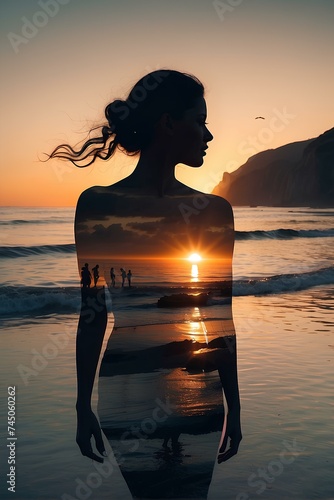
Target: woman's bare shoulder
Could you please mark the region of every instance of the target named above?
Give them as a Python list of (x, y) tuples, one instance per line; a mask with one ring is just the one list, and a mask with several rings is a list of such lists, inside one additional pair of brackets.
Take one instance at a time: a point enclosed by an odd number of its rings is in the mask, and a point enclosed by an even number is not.
[(107, 186), (94, 186), (87, 189), (81, 193), (78, 200), (76, 208), (76, 219), (88, 218), (86, 217), (94, 218), (94, 216), (101, 215), (109, 208), (114, 196), (121, 191), (121, 182), (120, 182)]
[(109, 186), (94, 186), (87, 189), (80, 194), (77, 205), (84, 204), (89, 201), (94, 201), (99, 202), (105, 198), (106, 196), (110, 196), (113, 192), (117, 191), (121, 186), (121, 182), (116, 183)]
[(233, 219), (233, 210), (231, 204), (224, 198), (220, 196), (195, 190), (196, 189), (191, 189), (190, 192), (193, 202), (195, 209), (198, 204), (198, 207), (202, 206), (203, 207), (211, 208), (214, 210), (218, 210), (222, 213), (226, 214), (226, 216), (231, 216)]
[(228, 200), (220, 196), (215, 195), (213, 194), (209, 194), (208, 197), (209, 202), (213, 203), (214, 204), (232, 215), (233, 215), (233, 210), (231, 205)]

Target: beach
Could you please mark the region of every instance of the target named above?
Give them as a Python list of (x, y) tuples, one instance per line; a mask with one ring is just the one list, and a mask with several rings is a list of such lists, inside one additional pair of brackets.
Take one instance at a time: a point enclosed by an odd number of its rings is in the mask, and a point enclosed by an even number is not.
[[(333, 244), (334, 210), (292, 209), (261, 209), (235, 209), (236, 229), (240, 232), (235, 247), (233, 317), (236, 331), (243, 440), (236, 456), (215, 467), (208, 499), (330, 499), (334, 498), (334, 486), (332, 476), (333, 446), (332, 423), (333, 405), (334, 300), (333, 259), (332, 252)], [(1, 242), (3, 255), (1, 337), (2, 356), (1, 375), (1, 444), (1, 498), (67, 500), (87, 498), (114, 500), (131, 498), (115, 462), (107, 438), (105, 442), (109, 455), (103, 467), (82, 456), (75, 442), (76, 418), (75, 342), (80, 296), (71, 228), (74, 210), (65, 209), (57, 221), (49, 222), (55, 216), (56, 210), (37, 214), (37, 208), (30, 218), (42, 229), (37, 233), (30, 230), (32, 240), (29, 246), (22, 237), (22, 226), (27, 227), (28, 223), (2, 225), (7, 238)], [(8, 436), (7, 415), (8, 387), (15, 387), (15, 436)], [(9, 472), (8, 456), (10, 452), (9, 441), (15, 449), (15, 495), (9, 491), (6, 476)], [(146, 318), (154, 320), (155, 310), (149, 299), (137, 296), (134, 304)], [(22, 213), (5, 219), (3, 208), (2, 221), (25, 220)], [(110, 324), (103, 344), (106, 349), (111, 328)], [(100, 383), (106, 385), (108, 377), (100, 377)], [(97, 385), (93, 402), (97, 405)], [(291, 231), (278, 233), (279, 228)]]

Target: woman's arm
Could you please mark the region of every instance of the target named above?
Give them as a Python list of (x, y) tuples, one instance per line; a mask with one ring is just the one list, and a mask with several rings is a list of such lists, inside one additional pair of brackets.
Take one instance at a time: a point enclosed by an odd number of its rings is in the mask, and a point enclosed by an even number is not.
[(228, 269), (226, 275), (227, 286), (222, 290), (222, 294), (230, 298), (228, 319), (224, 321), (224, 327), (225, 335), (222, 340), (225, 347), (221, 350), (221, 356), (218, 368), (220, 378), (227, 406), (227, 414), (220, 448), (218, 458), (218, 463), (226, 461), (238, 452), (239, 445), (242, 438), (240, 415), (240, 401), (237, 370), (237, 345), (235, 329), (233, 320), (232, 301), (232, 289), (233, 285), (232, 274), (232, 264), (235, 240), (234, 219), (232, 208), (230, 204), (222, 198), (218, 201), (220, 208), (215, 208), (221, 217), (221, 223), (226, 235), (226, 239), (223, 244), (222, 253), (226, 259)]
[[(237, 369), (237, 359), (236, 336), (232, 335), (225, 338), (226, 347), (223, 352), (218, 369), (227, 406), (227, 413), (225, 427), (223, 431), (222, 442), (219, 450), (218, 463), (226, 461), (238, 452), (239, 445), (242, 438), (240, 415), (240, 402)], [(228, 443), (228, 438), (231, 441)]]
[(101, 462), (104, 460), (93, 452), (91, 442), (91, 437), (94, 437), (97, 449), (101, 454), (105, 454), (105, 452), (100, 425), (91, 407), (91, 400), (96, 371), (100, 355), (107, 323), (107, 313), (104, 294), (104, 289), (92, 288), (94, 289), (81, 289), (82, 293), (82, 301), (81, 312), (78, 327), (76, 343), (77, 389), (77, 401), (76, 405), (77, 417), (77, 435), (76, 440), (82, 454), (98, 461)]
[[(91, 400), (95, 377), (107, 324), (107, 312), (104, 288), (81, 288), (81, 309), (77, 332), (76, 345), (77, 391), (76, 409), (77, 413), (77, 433), (76, 440), (82, 454), (100, 462), (104, 460), (92, 451), (91, 437), (95, 439), (96, 447), (100, 454), (105, 455), (105, 450), (102, 438), (102, 434), (99, 422), (91, 407)], [(75, 236), (79, 268), (80, 271), (88, 251), (85, 242), (80, 236), (82, 229), (87, 223), (86, 214), (90, 204), (86, 191), (79, 199), (76, 212), (75, 223)]]

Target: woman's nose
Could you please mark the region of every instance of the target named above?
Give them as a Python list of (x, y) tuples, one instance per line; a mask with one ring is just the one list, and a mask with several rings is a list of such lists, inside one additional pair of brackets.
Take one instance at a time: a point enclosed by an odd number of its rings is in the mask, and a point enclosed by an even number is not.
[(206, 142), (212, 141), (214, 137), (213, 136), (208, 128), (206, 126), (206, 134), (205, 136)]

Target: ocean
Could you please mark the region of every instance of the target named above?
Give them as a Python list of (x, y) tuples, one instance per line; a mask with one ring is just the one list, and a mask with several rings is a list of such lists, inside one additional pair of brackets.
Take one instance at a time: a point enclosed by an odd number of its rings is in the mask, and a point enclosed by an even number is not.
[[(241, 402), (243, 438), (237, 456), (215, 468), (209, 498), (245, 500), (249, 498), (282, 499), (334, 499), (334, 483), (332, 476), (333, 449), (334, 255), (334, 209), (247, 207), (234, 207), (236, 238), (233, 266), (233, 313), (238, 345), (238, 368)], [(15, 485), (17, 499), (63, 499), (90, 498), (114, 500), (131, 497), (115, 463), (109, 462), (109, 469), (97, 469), (95, 464), (81, 456), (75, 442), (75, 335), (80, 305), (80, 288), (73, 233), (74, 208), (0, 207), (0, 257), (1, 261), (0, 316), (2, 348), (1, 379), (1, 486), (2, 498), (12, 498), (8, 482), (9, 466), (8, 387), (15, 387), (16, 398)], [(124, 316), (133, 308), (140, 325), (154, 324), (157, 320), (156, 298), (167, 290), (183, 292), (177, 284), (180, 274), (178, 263), (156, 263), (158, 270), (152, 270), (152, 263), (134, 260), (131, 264), (133, 288), (124, 292), (132, 295), (123, 312)], [(187, 271), (197, 286), (202, 272), (214, 283), (217, 271), (204, 262), (188, 263)], [(182, 311), (164, 310), (163, 322), (182, 322)], [(219, 314), (219, 301), (209, 306)], [(120, 276), (117, 270), (116, 287), (120, 289)], [(114, 269), (123, 267), (119, 259)]]

